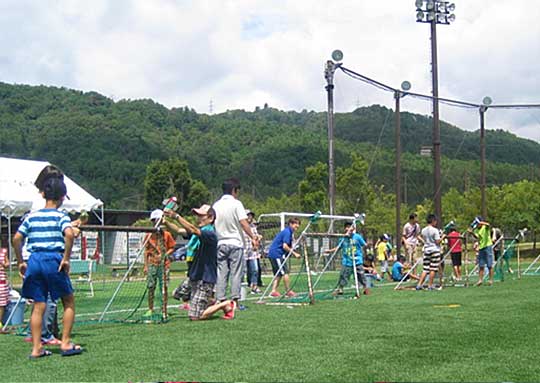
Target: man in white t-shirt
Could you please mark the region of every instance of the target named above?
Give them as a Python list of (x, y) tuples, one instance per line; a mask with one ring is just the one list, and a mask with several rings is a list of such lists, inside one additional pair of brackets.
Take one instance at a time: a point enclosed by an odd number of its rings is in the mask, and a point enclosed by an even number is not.
[(405, 224), (403, 228), (402, 239), (402, 243), (404, 244), (406, 253), (406, 260), (412, 265), (415, 263), (414, 258), (416, 250), (418, 243), (418, 236), (420, 235), (421, 231), (420, 225), (418, 224), (417, 215), (416, 213), (411, 213), (409, 216), (409, 221)]
[(427, 221), (428, 225), (421, 231), (421, 238), (424, 244), (423, 249), (423, 271), (415, 290), (422, 290), (425, 279), (429, 274), (428, 290), (433, 290), (433, 285), (436, 271), (439, 271), (439, 267), (441, 260), (441, 249), (440, 245), (444, 238), (437, 227), (437, 217), (433, 214), (428, 214)]
[(240, 190), (240, 183), (235, 177), (224, 181), (222, 186), (223, 190), (223, 194), (221, 198), (214, 203), (213, 207), (216, 213), (215, 227), (218, 239), (217, 275), (216, 292), (216, 296), (217, 300), (222, 301), (226, 300), (226, 291), (230, 276), (231, 284), (230, 290), (232, 299), (236, 301), (240, 298), (241, 281), (244, 273), (244, 266), (245, 262), (244, 258), (243, 249), (245, 247), (243, 231), (252, 241), (254, 247), (258, 248), (258, 238), (253, 234), (248, 222), (246, 211), (241, 201), (237, 200)]

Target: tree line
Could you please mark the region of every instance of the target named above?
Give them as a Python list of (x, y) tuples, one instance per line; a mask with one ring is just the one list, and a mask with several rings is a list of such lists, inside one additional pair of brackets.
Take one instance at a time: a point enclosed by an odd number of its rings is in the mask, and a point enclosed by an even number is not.
[[(155, 207), (163, 193), (175, 190), (184, 205), (218, 197), (222, 180), (232, 176), (238, 177), (244, 185), (243, 196), (252, 206), (269, 211), (297, 209), (308, 211), (326, 207), (327, 159), (326, 113), (310, 111), (281, 111), (264, 105), (253, 111), (233, 110), (214, 115), (201, 114), (188, 107), (169, 109), (149, 99), (114, 101), (96, 92), (83, 92), (64, 88), (5, 84), (0, 82), (0, 154), (4, 156), (45, 160), (56, 164), (90, 192), (104, 201), (109, 208), (141, 209)], [(335, 151), (339, 197), (338, 212), (367, 211), (389, 225), (378, 229), (390, 232), (393, 220), (395, 154), (394, 150), (393, 111), (382, 106), (375, 105), (336, 115), (336, 136)], [(507, 132), (490, 130), (487, 135), (488, 181), (491, 190), (504, 190), (527, 178), (535, 185), (540, 159), (540, 145)], [(431, 133), (431, 117), (403, 112), (402, 129), (405, 211), (426, 203), (432, 196), (432, 159), (418, 155), (421, 146), (429, 144)], [(473, 196), (479, 183), (478, 132), (467, 132), (443, 122), (441, 126), (443, 195)], [(179, 179), (171, 179), (170, 174), (177, 174)]]

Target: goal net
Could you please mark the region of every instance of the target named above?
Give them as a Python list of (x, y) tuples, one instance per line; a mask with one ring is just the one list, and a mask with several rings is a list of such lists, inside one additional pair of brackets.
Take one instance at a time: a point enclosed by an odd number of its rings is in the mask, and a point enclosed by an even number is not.
[[(336, 247), (344, 237), (344, 223), (353, 223), (358, 218), (353, 215), (349, 216), (333, 215), (320, 215), (315, 221), (312, 214), (285, 212), (281, 213), (263, 214), (258, 219), (257, 229), (263, 238), (261, 242), (263, 257), (261, 261), (261, 267), (265, 285), (263, 295), (256, 298), (260, 303), (279, 304), (307, 303), (314, 300), (329, 299), (354, 296), (356, 292), (354, 275), (350, 277), (348, 285), (343, 289), (343, 293), (338, 296), (333, 294), (338, 286), (339, 277), (341, 268), (342, 254), (340, 250), (330, 251)], [(289, 273), (290, 289), (293, 293), (286, 291), (283, 279), (279, 285), (280, 297), (270, 297), (271, 285), (274, 279), (271, 263), (267, 256), (270, 247), (277, 234), (287, 226), (289, 219), (294, 217), (301, 220), (300, 228), (295, 232), (293, 243), (294, 251), (301, 256), (296, 258), (290, 254), (286, 257), (286, 266)]]

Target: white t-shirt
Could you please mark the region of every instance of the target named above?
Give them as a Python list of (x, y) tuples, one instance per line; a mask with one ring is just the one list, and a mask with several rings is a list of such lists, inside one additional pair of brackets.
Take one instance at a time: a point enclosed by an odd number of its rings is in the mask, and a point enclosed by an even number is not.
[(420, 233), (420, 225), (417, 223), (412, 224), (408, 222), (404, 225), (403, 232), (403, 236), (405, 237), (405, 241), (407, 244), (414, 245), (416, 246), (418, 241), (417, 237)]
[(436, 241), (440, 240), (440, 234), (438, 229), (432, 226), (428, 225), (422, 231), (422, 236), (424, 240), (424, 245), (423, 250), (424, 254), (429, 254), (433, 253), (440, 252), (440, 245), (438, 245)]
[(225, 193), (219, 200), (214, 203), (213, 207), (216, 213), (215, 227), (218, 239), (218, 245), (230, 245), (240, 247), (244, 247), (243, 234), (243, 230), (240, 223), (240, 220), (248, 218), (244, 207), (241, 201), (238, 200), (231, 195)]

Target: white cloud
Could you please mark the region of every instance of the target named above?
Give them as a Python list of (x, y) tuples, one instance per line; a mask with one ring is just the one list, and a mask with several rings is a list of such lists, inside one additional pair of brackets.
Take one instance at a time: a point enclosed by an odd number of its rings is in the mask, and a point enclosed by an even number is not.
[[(414, 1), (392, 0), (375, 2), (348, 0), (333, 2), (318, 0), (229, 0), (181, 1), (163, 0), (67, 1), (44, 2), (11, 0), (0, 3), (0, 65), (1, 81), (15, 83), (48, 84), (86, 90), (94, 90), (116, 98), (151, 98), (170, 107), (187, 105), (206, 113), (211, 99), (217, 112), (235, 108), (253, 109), (265, 103), (284, 109), (326, 110), (323, 67), (332, 50), (338, 48), (345, 53), (344, 64), (348, 67), (396, 88), (405, 79), (413, 83), (413, 91), (428, 94), (431, 90), (429, 25), (416, 23)], [(537, 69), (539, 60), (540, 9), (527, 0), (471, 0), (456, 3), (456, 23), (438, 27), (440, 96), (478, 102), (487, 94), (497, 103), (540, 103), (540, 76)], [(336, 107), (338, 111), (350, 111), (358, 105), (382, 104), (393, 107), (391, 95), (336, 73)], [(539, 111), (488, 112), (488, 127), (507, 127), (516, 134), (540, 140)], [(468, 129), (478, 129), (478, 112), (441, 106), (441, 118)], [(429, 103), (404, 99), (403, 110), (428, 114), (431, 110)]]

